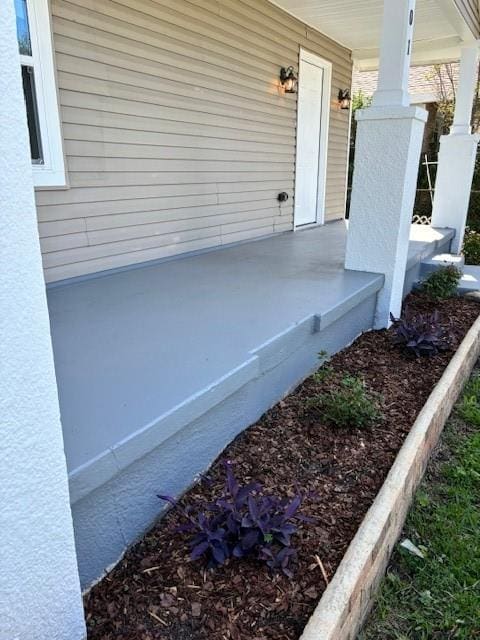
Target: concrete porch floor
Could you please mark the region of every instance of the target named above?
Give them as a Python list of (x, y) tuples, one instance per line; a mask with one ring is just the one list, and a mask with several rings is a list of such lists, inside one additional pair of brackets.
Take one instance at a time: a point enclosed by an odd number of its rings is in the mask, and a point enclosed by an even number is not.
[[(66, 452), (69, 472), (83, 477), (89, 466), (120, 446), (126, 459), (111, 461), (114, 467), (128, 464), (129, 441), (173, 410), (213, 387), (231, 372), (241, 371), (263, 345), (306, 319), (316, 316), (317, 330), (322, 330), (377, 290), (383, 281), (380, 275), (349, 271), (343, 268), (346, 222), (341, 221), (321, 227), (260, 240), (49, 289), (48, 297)], [(445, 232), (413, 224), (409, 258), (410, 267), (445, 239)], [(101, 474), (86, 485), (91, 488), (102, 482)], [(79, 496), (88, 491), (82, 479)], [(132, 460), (138, 455), (133, 446)]]
[[(159, 490), (178, 496), (239, 432), (254, 421), (317, 366), (319, 350), (335, 353), (372, 325), (376, 294), (384, 282), (381, 275), (344, 270), (343, 264), (347, 224), (342, 221), (316, 228), (277, 236), (49, 288), (48, 295), (55, 360), (81, 581), (84, 587), (96, 579), (157, 516), (161, 507), (156, 496)], [(452, 232), (412, 227), (408, 273), (414, 274), (424, 256), (447, 250)]]

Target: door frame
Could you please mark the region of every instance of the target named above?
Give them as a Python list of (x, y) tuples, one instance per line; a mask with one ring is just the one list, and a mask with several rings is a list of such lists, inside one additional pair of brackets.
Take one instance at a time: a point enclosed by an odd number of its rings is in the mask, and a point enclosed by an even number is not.
[(302, 68), (305, 63), (313, 64), (323, 69), (322, 110), (320, 120), (319, 161), (318, 170), (316, 221), (308, 224), (296, 225), (296, 198), (294, 202), (294, 230), (299, 229), (308, 228), (314, 225), (320, 225), (325, 223), (325, 207), (326, 189), (329, 125), (331, 104), (332, 78), (332, 63), (321, 57), (301, 47), (299, 54), (298, 94), (297, 103), (297, 129), (295, 159), (295, 190), (297, 183), (298, 155), (299, 151), (298, 138), (299, 125), (301, 121), (300, 104), (300, 89), (302, 78)]

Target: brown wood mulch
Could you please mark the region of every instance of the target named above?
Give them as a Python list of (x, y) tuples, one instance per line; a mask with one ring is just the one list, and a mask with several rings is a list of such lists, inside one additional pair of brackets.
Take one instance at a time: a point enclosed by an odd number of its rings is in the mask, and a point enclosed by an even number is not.
[[(303, 503), (302, 512), (315, 518), (314, 524), (303, 523), (293, 541), (298, 554), (293, 580), (282, 574), (272, 574), (266, 566), (255, 560), (236, 560), (208, 572), (201, 561), (190, 562), (187, 535), (173, 531), (179, 520), (178, 513), (171, 512), (131, 549), (114, 570), (84, 598), (89, 640), (292, 640), (298, 639), (326, 586), (326, 580), (332, 577), (358, 527), (379, 489), (409, 429), (452, 356), (452, 351), (429, 358), (408, 358), (392, 344), (390, 331), (368, 331), (330, 361), (334, 373), (323, 383), (308, 379), (232, 442), (213, 465), (208, 474), (209, 480), (192, 488), (181, 501), (184, 505), (219, 494), (225, 481), (222, 461), (227, 458), (235, 463), (235, 474), (242, 484), (254, 478), (278, 496), (291, 496), (300, 490), (313, 492), (314, 496)], [(382, 394), (384, 422), (369, 430), (339, 430), (322, 424), (320, 416), (305, 409), (306, 400), (346, 374), (362, 375), (368, 388)], [(457, 298), (437, 303), (444, 324), (450, 325), (457, 346), (479, 313), (478, 302)], [(411, 309), (426, 312), (433, 304), (418, 294), (409, 296), (408, 303)], [(159, 469), (159, 493), (162, 488)]]

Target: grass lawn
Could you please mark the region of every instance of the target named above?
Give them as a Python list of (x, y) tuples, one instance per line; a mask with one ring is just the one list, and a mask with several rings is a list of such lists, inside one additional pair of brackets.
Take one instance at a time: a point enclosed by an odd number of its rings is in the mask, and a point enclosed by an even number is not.
[(423, 559), (397, 545), (389, 568), (370, 618), (357, 640), (445, 640), (452, 639), (473, 640), (480, 637), (480, 372), (476, 371), (470, 380), (446, 428), (437, 454), (430, 464), (426, 477), (417, 494), (401, 537), (411, 540), (424, 555)]

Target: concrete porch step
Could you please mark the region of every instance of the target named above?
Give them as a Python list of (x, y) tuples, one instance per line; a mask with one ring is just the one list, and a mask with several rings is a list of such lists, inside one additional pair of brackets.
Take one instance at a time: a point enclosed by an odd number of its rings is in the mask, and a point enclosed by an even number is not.
[(462, 256), (446, 253), (439, 253), (429, 258), (422, 260), (421, 264), (420, 275), (423, 278), (427, 276), (434, 271), (441, 267), (453, 265), (463, 270), (465, 261), (463, 254)]
[(417, 288), (424, 279), (431, 273), (444, 266), (453, 265), (461, 269), (463, 274), (458, 286), (458, 293), (463, 294), (470, 292), (480, 291), (480, 266), (470, 265), (465, 265), (464, 255), (460, 256), (446, 253), (441, 253), (426, 259), (422, 260), (420, 270), (420, 277), (414, 288)]
[(470, 265), (465, 265), (462, 270), (463, 271), (463, 275), (459, 283), (458, 290), (460, 294), (463, 294), (471, 292), (480, 291), (480, 266)]

